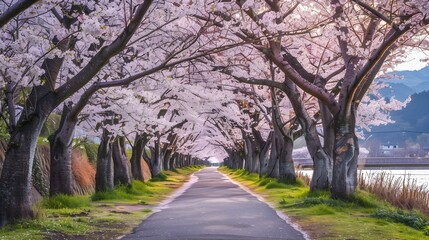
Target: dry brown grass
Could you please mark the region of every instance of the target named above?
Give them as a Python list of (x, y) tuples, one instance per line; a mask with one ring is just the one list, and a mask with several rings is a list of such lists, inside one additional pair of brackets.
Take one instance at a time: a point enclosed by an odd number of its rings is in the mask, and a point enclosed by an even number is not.
[(310, 186), (311, 179), (312, 178), (300, 171), (297, 171), (296, 174), (297, 179), (300, 179), (305, 185), (306, 186)]
[(360, 172), (358, 182), (360, 189), (367, 191), (388, 202), (400, 208), (411, 210), (416, 209), (429, 216), (429, 191), (426, 184), (422, 185), (417, 185), (417, 180), (410, 177), (396, 177), (391, 174), (383, 172), (377, 173), (366, 173)]
[(77, 150), (73, 150), (72, 153), (72, 171), (75, 179), (77, 183), (83, 187), (87, 187), (92, 186), (95, 184), (95, 174), (96, 172), (94, 166), (91, 165), (81, 152)]
[(143, 158), (141, 158), (141, 162), (143, 174), (144, 180), (147, 181), (151, 179), (151, 174), (150, 169), (148, 165)]

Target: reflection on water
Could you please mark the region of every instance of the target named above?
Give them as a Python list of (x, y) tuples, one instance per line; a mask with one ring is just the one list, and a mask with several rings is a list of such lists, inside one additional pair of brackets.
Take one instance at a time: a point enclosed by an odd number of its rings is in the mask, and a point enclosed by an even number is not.
[[(396, 178), (407, 178), (414, 179), (417, 181), (417, 185), (422, 186), (420, 185), (425, 185), (427, 189), (429, 185), (429, 169), (402, 169), (382, 168), (379, 168), (375, 169), (369, 169), (359, 170), (362, 171), (365, 175), (368, 174), (376, 174), (382, 172), (392, 175)], [(298, 172), (301, 172), (310, 177), (312, 176), (313, 170), (298, 170)]]

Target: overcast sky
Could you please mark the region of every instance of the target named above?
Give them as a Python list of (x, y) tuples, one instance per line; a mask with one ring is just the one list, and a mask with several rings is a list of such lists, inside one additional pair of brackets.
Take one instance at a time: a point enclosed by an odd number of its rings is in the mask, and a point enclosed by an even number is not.
[(420, 61), (421, 59), (428, 58), (429, 54), (427, 51), (426, 54), (422, 52), (413, 52), (413, 53), (409, 55), (408, 60), (407, 58), (408, 61), (402, 64), (399, 64), (395, 69), (396, 71), (411, 70), (419, 70), (423, 68), (429, 64), (428, 62), (424, 62)]

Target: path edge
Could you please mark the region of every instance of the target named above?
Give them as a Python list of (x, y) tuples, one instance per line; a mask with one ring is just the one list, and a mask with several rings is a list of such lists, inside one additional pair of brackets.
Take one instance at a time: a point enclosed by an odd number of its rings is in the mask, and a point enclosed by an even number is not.
[(275, 211), (279, 218), (280, 218), (297, 231), (301, 233), (306, 240), (311, 240), (311, 239), (307, 233), (297, 224), (293, 222), (292, 221), (290, 217), (289, 217), (284, 213), (279, 210), (277, 210), (275, 206), (260, 195), (252, 191), (247, 187), (239, 183), (232, 179), (227, 175), (221, 172), (217, 169), (215, 170), (220, 173), (234, 184), (240, 187), (240, 188), (256, 198), (261, 202), (265, 204)]
[(172, 202), (188, 190), (193, 184), (197, 182), (199, 178), (194, 174), (197, 173), (201, 171), (202, 169), (199, 170), (191, 174), (189, 180), (185, 182), (182, 186), (175, 190), (165, 199), (159, 203), (159, 204), (152, 208), (152, 211), (146, 215), (145, 214), (145, 218), (141, 221), (141, 223), (136, 226), (131, 233), (119, 236), (115, 239), (121, 239), (127, 236), (135, 233), (135, 229), (136, 229), (146, 220), (154, 214), (159, 212), (165, 209), (169, 208), (169, 204)]

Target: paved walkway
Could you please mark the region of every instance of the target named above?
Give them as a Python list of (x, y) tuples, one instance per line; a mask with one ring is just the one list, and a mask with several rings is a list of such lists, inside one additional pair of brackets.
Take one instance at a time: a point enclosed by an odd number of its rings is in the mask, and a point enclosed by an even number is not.
[(194, 174), (199, 178), (193, 185), (181, 195), (168, 205), (170, 207), (165, 209), (152, 215), (147, 219), (132, 233), (122, 239), (165, 240), (197, 240), (208, 239), (212, 240), (219, 239), (267, 240), (280, 239), (304, 239), (303, 235), (289, 225), (277, 215), (275, 211), (265, 204), (261, 202), (255, 197), (245, 191), (225, 177), (214, 168), (206, 168)]

